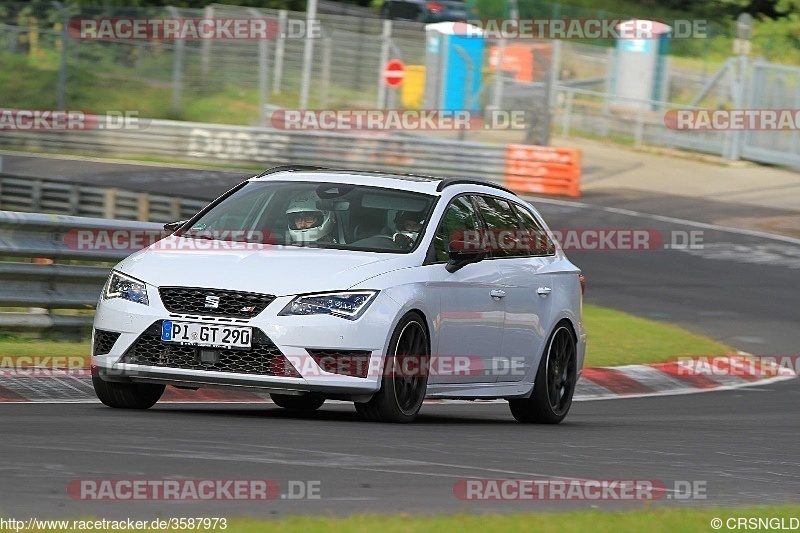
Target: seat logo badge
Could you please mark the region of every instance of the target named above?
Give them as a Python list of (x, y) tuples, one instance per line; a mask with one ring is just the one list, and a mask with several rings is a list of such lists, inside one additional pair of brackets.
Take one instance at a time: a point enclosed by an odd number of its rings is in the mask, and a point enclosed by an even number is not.
[(205, 299), (205, 308), (211, 309), (215, 309), (219, 307), (220, 297), (216, 296), (206, 296)]

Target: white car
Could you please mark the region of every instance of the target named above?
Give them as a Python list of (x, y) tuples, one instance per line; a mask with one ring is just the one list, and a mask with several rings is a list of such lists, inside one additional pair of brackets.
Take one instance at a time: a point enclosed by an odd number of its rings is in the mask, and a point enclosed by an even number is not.
[(121, 261), (111, 272), (97, 307), (92, 338), (92, 376), (97, 397), (109, 407), (146, 409), (157, 403), (167, 385), (186, 388), (219, 387), (268, 393), (276, 405), (295, 410), (314, 410), (327, 399), (354, 401), (357, 411), (370, 421), (412, 422), (425, 398), (508, 399), (513, 417), (522, 422), (558, 423), (566, 416), (583, 365), (586, 335), (582, 319), (583, 277), (555, 242), (538, 212), (514, 193), (497, 184), (470, 179), (426, 177), (288, 166), (271, 169), (236, 186), (190, 220), (164, 226), (174, 233)]

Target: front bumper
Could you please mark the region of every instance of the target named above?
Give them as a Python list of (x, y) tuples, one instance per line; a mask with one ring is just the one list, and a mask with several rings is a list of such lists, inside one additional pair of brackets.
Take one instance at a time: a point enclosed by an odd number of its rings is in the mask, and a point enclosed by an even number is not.
[[(188, 387), (226, 387), (256, 389), (290, 394), (317, 392), (335, 395), (360, 395), (373, 393), (379, 389), (388, 338), (400, 309), (395, 301), (381, 293), (358, 320), (352, 321), (329, 315), (295, 316), (276, 316), (294, 296), (278, 297), (255, 317), (247, 320), (171, 313), (164, 306), (155, 287), (147, 285), (150, 306), (119, 299), (100, 300), (94, 322), (94, 329), (120, 334), (112, 346), (102, 346), (107, 353), (97, 355), (98, 337), (93, 335), (92, 370), (104, 380), (162, 383)], [(125, 355), (147, 332), (151, 332), (164, 320), (178, 320), (254, 327), (254, 333), (266, 338), (297, 372), (279, 372), (275, 375), (191, 368), (178, 368), (163, 364), (132, 364)], [(325, 371), (308, 351), (320, 350), (346, 353), (359, 352), (369, 354), (369, 371), (364, 378)], [(176, 346), (163, 343), (164, 348)], [(242, 352), (243, 357), (255, 357)]]

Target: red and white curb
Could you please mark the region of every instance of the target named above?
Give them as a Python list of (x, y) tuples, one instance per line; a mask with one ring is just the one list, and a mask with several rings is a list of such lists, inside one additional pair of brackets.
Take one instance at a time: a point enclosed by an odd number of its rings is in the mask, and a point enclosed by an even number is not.
[[(577, 386), (574, 399), (580, 401), (686, 394), (733, 389), (757, 385), (764, 385), (797, 377), (796, 371), (790, 368), (760, 363), (758, 359), (744, 356), (715, 357), (713, 367), (693, 366), (685, 360), (658, 364), (609, 367), (586, 367)], [(84, 369), (65, 370), (31, 369), (23, 373), (0, 372), (0, 403), (97, 403), (89, 371)], [(207, 388), (194, 391), (168, 387), (160, 402), (185, 403), (271, 403), (268, 393)], [(430, 400), (434, 402), (454, 403), (461, 400)]]

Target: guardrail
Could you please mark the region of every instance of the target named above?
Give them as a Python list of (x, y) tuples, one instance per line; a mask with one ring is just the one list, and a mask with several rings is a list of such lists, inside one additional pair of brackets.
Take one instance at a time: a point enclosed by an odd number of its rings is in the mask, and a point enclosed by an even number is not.
[(0, 175), (0, 210), (55, 213), (68, 215), (114, 219), (162, 222), (168, 222), (190, 218), (209, 202), (201, 200), (179, 198), (126, 190), (117, 188), (106, 188), (74, 184), (62, 181), (38, 179), (27, 177)]
[[(367, 131), (357, 133), (325, 131), (292, 131), (261, 127), (250, 127), (158, 120), (152, 120), (139, 129), (111, 130), (103, 128), (85, 130), (51, 131), (6, 131), (0, 138), (0, 146), (20, 150), (45, 150), (53, 152), (89, 152), (93, 154), (156, 157), (181, 161), (234, 162), (238, 164), (255, 163), (267, 167), (285, 164), (306, 164), (337, 168), (435, 175), (442, 177), (470, 177), (504, 183), (509, 162), (507, 147), (503, 145), (419, 136), (403, 132)], [(535, 171), (530, 177), (540, 177)]]
[[(32, 307), (50, 310), (79, 309), (93, 309), (111, 267), (68, 264), (56, 264), (52, 261), (116, 262), (129, 255), (130, 250), (101, 249), (90, 250), (80, 249), (72, 238), (79, 230), (100, 231), (159, 231), (161, 224), (133, 221), (126, 221), (57, 215), (0, 211), (0, 278), (0, 308)], [(73, 316), (50, 313), (0, 312), (0, 327), (6, 328), (87, 330), (92, 320), (91, 316)]]
[(253, 163), (266, 167), (283, 164), (310, 164), (333, 167), (413, 173), (435, 174), (444, 177), (473, 177), (502, 181), (505, 167), (505, 146), (414, 136), (400, 133), (376, 132), (288, 131), (262, 127), (249, 127), (160, 120), (153, 120), (140, 129), (113, 130), (103, 129), (59, 131), (5, 131), (0, 138), (0, 146), (10, 149), (39, 151), (88, 153), (107, 156), (139, 156), (191, 161)]

